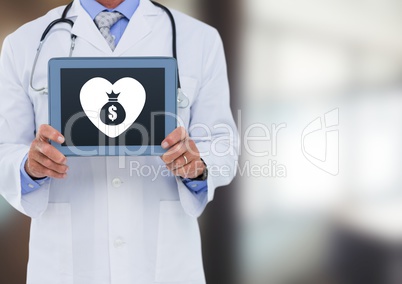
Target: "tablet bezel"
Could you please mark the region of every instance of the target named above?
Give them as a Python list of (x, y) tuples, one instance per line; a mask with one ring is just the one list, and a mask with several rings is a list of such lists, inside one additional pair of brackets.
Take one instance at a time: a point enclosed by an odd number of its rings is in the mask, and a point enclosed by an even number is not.
[[(61, 69), (94, 68), (165, 68), (165, 111), (168, 115), (165, 116), (165, 137), (173, 131), (177, 126), (177, 121), (176, 117), (177, 113), (177, 61), (171, 57), (90, 57), (64, 58), (54, 58), (49, 61), (49, 124), (61, 133), (61, 93)], [(66, 156), (159, 156), (166, 152), (160, 145), (111, 146), (71, 146), (61, 145), (54, 142), (50, 142), (53, 146)]]

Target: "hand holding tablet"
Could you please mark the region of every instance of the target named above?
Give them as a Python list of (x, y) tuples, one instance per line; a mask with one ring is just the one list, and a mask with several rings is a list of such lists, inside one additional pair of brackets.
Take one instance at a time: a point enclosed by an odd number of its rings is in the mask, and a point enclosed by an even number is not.
[(47, 177), (58, 178), (65, 178), (67, 174), (68, 168), (66, 164), (67, 158), (48, 142), (51, 141), (61, 144), (65, 141), (64, 137), (57, 131), (49, 125), (41, 125), (36, 135), (35, 139), (32, 143), (25, 164), (25, 170), (30, 177), (35, 179), (39, 179)]

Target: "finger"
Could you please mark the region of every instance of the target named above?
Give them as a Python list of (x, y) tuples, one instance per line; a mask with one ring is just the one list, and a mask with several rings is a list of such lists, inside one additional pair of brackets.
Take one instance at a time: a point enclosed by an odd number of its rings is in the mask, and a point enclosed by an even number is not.
[(198, 161), (193, 161), (185, 166), (175, 170), (172, 170), (172, 172), (175, 176), (179, 176), (183, 178), (195, 178), (201, 175), (203, 172), (205, 168), (205, 167), (204, 163), (200, 160)]
[(67, 160), (65, 156), (53, 146), (47, 143), (48, 142), (44, 142), (38, 141), (40, 142), (36, 143), (36, 150), (54, 162), (61, 165), (66, 164)]
[(34, 158), (34, 161), (40, 164), (47, 169), (49, 169), (55, 172), (62, 174), (67, 174), (69, 167), (66, 165), (62, 165), (54, 162), (44, 155), (40, 153), (37, 154), (39, 155)]
[(45, 167), (36, 161), (32, 160), (33, 161), (29, 161), (29, 166), (28, 166), (33, 176), (38, 177), (49, 177), (58, 179), (62, 179), (66, 177), (67, 175), (56, 172), (50, 169)]
[(184, 140), (188, 138), (188, 134), (184, 127), (178, 127), (164, 139), (161, 145), (163, 149), (167, 149), (175, 145), (179, 142)]
[(51, 140), (58, 143), (64, 143), (65, 139), (62, 134), (55, 129), (49, 125), (45, 124), (44, 124), (39, 127), (37, 134), (38, 141), (39, 140), (45, 142), (46, 142), (49, 140)]
[[(175, 161), (185, 154), (188, 161), (189, 162), (193, 160), (196, 160), (200, 158), (200, 154), (196, 145), (194, 141), (193, 140), (189, 138), (185, 140), (178, 143), (167, 151), (162, 157), (162, 160), (167, 164), (175, 163)], [(172, 168), (177, 168), (174, 164)], [(180, 161), (176, 161), (179, 163), (180, 165)]]
[[(184, 141), (187, 151), (194, 159), (198, 159), (200, 156), (200, 154), (198, 149), (195, 143), (192, 139), (188, 139)], [(187, 157), (189, 157), (188, 155)]]
[(56, 173), (66, 174), (69, 168), (67, 165), (63, 164), (59, 164), (49, 159), (48, 157), (37, 151), (34, 151), (30, 153), (28, 157), (29, 169), (31, 169), (30, 164), (31, 161), (35, 161), (36, 163), (40, 164), (44, 167), (53, 171), (58, 172)]
[(186, 152), (187, 152), (186, 142), (182, 141), (176, 144), (172, 147), (162, 156), (162, 160), (167, 164), (168, 164), (172, 163)]
[(191, 155), (189, 152), (185, 152), (184, 154), (179, 157), (171, 163), (166, 165), (169, 170), (173, 170), (178, 169), (192, 162), (193, 161), (198, 159), (199, 157)]

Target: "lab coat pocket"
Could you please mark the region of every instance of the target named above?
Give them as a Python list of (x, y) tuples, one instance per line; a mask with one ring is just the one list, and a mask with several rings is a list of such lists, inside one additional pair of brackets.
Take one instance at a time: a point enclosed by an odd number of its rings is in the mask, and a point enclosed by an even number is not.
[(178, 282), (195, 283), (199, 283), (204, 281), (204, 276), (202, 264), (201, 243), (199, 229), (197, 219), (188, 216), (184, 211), (179, 201), (160, 201), (159, 226), (155, 282), (169, 282), (174, 283)]
[(29, 276), (32, 278), (30, 283), (48, 283), (73, 284), (73, 260), (72, 239), (71, 206), (69, 203), (49, 203), (47, 209), (40, 218), (32, 220), (31, 231)]

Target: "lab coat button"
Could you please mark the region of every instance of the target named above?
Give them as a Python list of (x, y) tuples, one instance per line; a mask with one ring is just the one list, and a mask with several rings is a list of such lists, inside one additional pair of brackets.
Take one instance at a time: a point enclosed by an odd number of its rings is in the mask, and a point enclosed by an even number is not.
[(120, 238), (119, 238), (115, 240), (114, 245), (115, 248), (119, 248), (125, 245), (126, 243)]
[(121, 179), (117, 178), (114, 178), (112, 181), (112, 183), (113, 187), (118, 188), (120, 187), (122, 183)]

